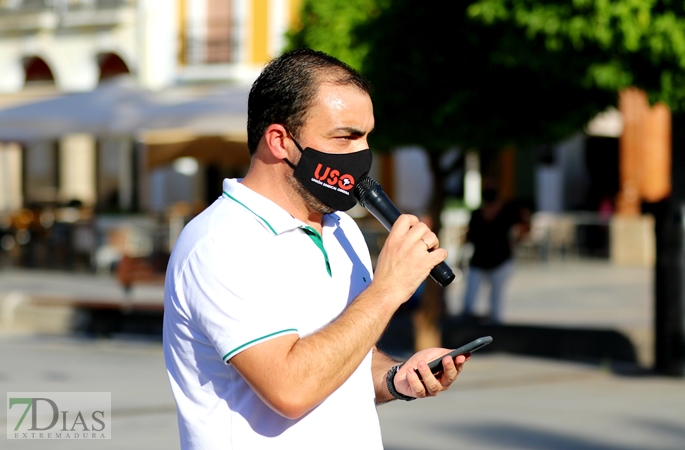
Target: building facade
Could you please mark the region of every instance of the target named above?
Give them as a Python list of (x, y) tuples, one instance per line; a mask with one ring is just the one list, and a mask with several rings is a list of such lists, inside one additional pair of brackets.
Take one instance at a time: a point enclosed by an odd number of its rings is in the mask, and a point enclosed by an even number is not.
[(0, 94), (21, 91), (33, 82), (54, 82), (59, 92), (86, 91), (95, 88), (100, 81), (121, 73), (132, 73), (142, 88), (161, 89), (182, 82), (218, 80), (250, 81), (265, 62), (279, 54), (284, 46), (286, 32), (295, 19), (300, 0), (0, 0), (0, 84)]
[[(173, 96), (175, 90), (209, 91), (214, 85), (250, 84), (264, 63), (281, 52), (285, 41), (285, 33), (297, 15), (300, 0), (0, 0), (0, 109), (25, 103), (36, 102), (70, 93), (94, 91), (102, 83), (123, 74), (129, 74), (139, 88)], [(24, 139), (15, 143), (0, 132), (0, 173), (5, 181), (0, 190), (0, 210), (16, 209), (23, 204), (60, 203), (76, 200), (88, 205), (114, 201), (122, 211), (136, 206), (134, 190), (144, 184), (136, 181), (136, 137), (133, 133), (112, 135), (78, 134)], [(161, 199), (162, 204), (174, 199)]]

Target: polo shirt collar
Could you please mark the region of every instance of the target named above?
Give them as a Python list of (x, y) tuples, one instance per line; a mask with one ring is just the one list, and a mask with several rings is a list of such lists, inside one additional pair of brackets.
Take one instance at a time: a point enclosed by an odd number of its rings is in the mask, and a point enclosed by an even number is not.
[[(223, 184), (224, 197), (237, 202), (254, 214), (266, 228), (276, 235), (298, 228), (302, 228), (306, 226), (303, 222), (295, 218), (280, 206), (267, 198), (246, 187), (241, 183), (243, 179), (224, 179)], [(340, 218), (337, 213), (324, 215), (323, 220), (323, 228), (337, 228), (340, 222)]]

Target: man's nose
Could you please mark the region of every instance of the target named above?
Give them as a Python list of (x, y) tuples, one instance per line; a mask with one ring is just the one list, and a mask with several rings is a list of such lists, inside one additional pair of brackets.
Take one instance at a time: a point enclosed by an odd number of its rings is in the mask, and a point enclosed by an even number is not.
[(368, 142), (367, 138), (363, 138), (356, 141), (355, 140), (354, 152), (365, 150), (370, 148)]

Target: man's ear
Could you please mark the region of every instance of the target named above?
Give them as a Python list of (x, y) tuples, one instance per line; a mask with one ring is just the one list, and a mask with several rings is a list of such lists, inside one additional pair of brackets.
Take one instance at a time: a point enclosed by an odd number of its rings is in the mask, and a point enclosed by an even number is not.
[(280, 124), (272, 124), (266, 128), (264, 135), (264, 139), (267, 149), (274, 158), (282, 160), (289, 157), (289, 153), (286, 142), (289, 138), (289, 134), (284, 126)]

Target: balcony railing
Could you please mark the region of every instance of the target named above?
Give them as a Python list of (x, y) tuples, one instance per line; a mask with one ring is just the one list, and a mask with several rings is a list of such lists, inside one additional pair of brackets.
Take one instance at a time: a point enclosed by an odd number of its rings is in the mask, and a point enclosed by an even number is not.
[(70, 28), (86, 26), (113, 26), (123, 22), (131, 22), (137, 0), (0, 0), (0, 32), (29, 31), (41, 29)]
[(0, 0), (0, 14), (17, 13), (32, 13), (50, 11), (60, 13), (65, 13), (73, 11), (108, 9), (113, 9), (136, 3), (136, 0)]

